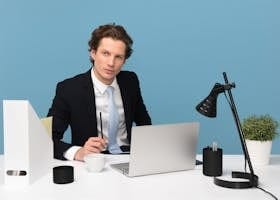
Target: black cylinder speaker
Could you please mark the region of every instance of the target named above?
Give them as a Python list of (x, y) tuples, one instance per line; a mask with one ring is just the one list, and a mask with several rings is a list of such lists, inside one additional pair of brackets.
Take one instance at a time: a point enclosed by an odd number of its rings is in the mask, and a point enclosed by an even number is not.
[(222, 174), (222, 154), (222, 149), (219, 148), (215, 149), (214, 149), (210, 147), (205, 147), (207, 148), (203, 148), (203, 174), (207, 176), (221, 176)]

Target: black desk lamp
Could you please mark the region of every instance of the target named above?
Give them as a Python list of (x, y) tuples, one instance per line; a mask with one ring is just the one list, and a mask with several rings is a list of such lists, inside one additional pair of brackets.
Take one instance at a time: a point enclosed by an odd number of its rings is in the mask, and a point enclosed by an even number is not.
[(216, 177), (214, 177), (214, 183), (217, 185), (228, 188), (250, 188), (258, 186), (258, 176), (255, 175), (249, 155), (245, 141), (243, 132), (241, 126), (237, 111), (231, 91), (232, 88), (235, 88), (235, 83), (229, 83), (225, 72), (223, 72), (223, 76), (225, 81), (225, 84), (216, 83), (208, 96), (200, 103), (196, 106), (196, 110), (203, 115), (210, 117), (216, 117), (216, 110), (217, 98), (220, 93), (224, 93), (227, 98), (229, 97), (229, 103), (235, 122), (239, 135), (242, 147), (243, 152), (245, 157), (245, 162), (247, 162), (251, 173), (232, 171), (232, 178), (236, 178), (247, 179), (244, 181), (230, 181), (219, 179)]

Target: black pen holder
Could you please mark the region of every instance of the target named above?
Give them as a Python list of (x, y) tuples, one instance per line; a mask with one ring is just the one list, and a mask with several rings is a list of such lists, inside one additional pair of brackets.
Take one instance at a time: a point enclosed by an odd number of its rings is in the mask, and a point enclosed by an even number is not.
[(208, 147), (204, 148), (203, 149), (203, 174), (207, 176), (221, 176), (222, 174), (222, 149), (218, 148), (215, 150), (212, 149), (214, 148)]

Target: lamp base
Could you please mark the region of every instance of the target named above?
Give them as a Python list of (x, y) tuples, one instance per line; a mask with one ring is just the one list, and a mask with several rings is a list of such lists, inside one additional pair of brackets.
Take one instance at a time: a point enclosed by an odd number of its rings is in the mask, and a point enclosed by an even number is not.
[(239, 172), (236, 171), (232, 172), (232, 178), (240, 178), (250, 180), (248, 181), (230, 181), (224, 180), (214, 177), (214, 183), (219, 186), (229, 188), (238, 189), (242, 189), (256, 187), (258, 186), (258, 176), (253, 174), (253, 175), (249, 173), (243, 172)]

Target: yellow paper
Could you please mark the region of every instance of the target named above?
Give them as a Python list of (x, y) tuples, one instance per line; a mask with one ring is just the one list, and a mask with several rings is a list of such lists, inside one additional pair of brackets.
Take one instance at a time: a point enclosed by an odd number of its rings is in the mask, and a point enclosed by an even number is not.
[(41, 121), (46, 129), (50, 137), (52, 137), (52, 117), (45, 117), (47, 118), (42, 118)]

